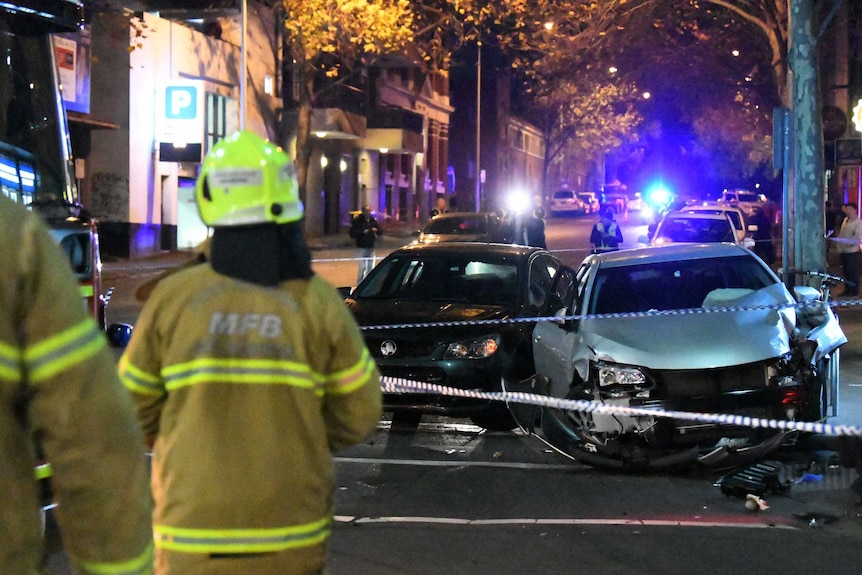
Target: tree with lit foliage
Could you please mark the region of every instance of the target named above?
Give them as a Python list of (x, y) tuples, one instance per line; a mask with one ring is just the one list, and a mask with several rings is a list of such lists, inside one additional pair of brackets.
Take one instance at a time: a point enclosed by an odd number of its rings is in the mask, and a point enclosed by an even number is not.
[(305, 201), (307, 176), (310, 152), (310, 133), (312, 112), (315, 102), (315, 79), (319, 70), (335, 82), (356, 67), (370, 65), (382, 54), (404, 54), (415, 38), (413, 14), (409, 0), (395, 0), (391, 2), (372, 2), (364, 0), (283, 0), (285, 32), (289, 53), (284, 56), (292, 59), (296, 77), (298, 117), (296, 139), (296, 166), (301, 200)]
[(588, 160), (615, 150), (637, 138), (636, 129), (643, 120), (637, 108), (639, 94), (635, 85), (629, 82), (613, 82), (592, 71), (585, 70), (580, 73), (559, 74), (548, 77), (533, 77), (530, 86), (525, 89), (525, 96), (520, 113), (541, 130), (545, 143), (545, 153), (543, 175), (543, 189), (547, 189), (549, 172), (552, 166), (576, 158)]
[(542, 70), (544, 61), (553, 62), (557, 54), (600, 43), (603, 34), (613, 27), (626, 0), (604, 0), (597, 2), (578, 0), (512, 0), (505, 2), (481, 0), (282, 0), (284, 7), (284, 26), (297, 87), (296, 165), (302, 200), (305, 196), (310, 149), (310, 132), (312, 112), (316, 101), (315, 79), (321, 72), (330, 79), (328, 86), (345, 80), (354, 71), (374, 64), (384, 58), (401, 57), (408, 63), (434, 73), (447, 73), (453, 51), (467, 42), (476, 41), (493, 43), (509, 56), (515, 69)]
[[(419, 67), (430, 73), (447, 73), (453, 51), (463, 44), (476, 38), (495, 24), (500, 25), (503, 14), (514, 23), (520, 21), (527, 6), (526, 0), (515, 0), (503, 4), (478, 0), (283, 0), (286, 42), (292, 62), (297, 88), (296, 165), (301, 199), (305, 199), (308, 168), (311, 149), (310, 136), (312, 112), (320, 90), (327, 90), (341, 82), (347, 81), (355, 72), (385, 61), (398, 61), (403, 65)], [(317, 86), (316, 80), (322, 73), (327, 79), (324, 85)]]
[(766, 166), (771, 156), (772, 110), (780, 104), (770, 60), (769, 40), (752, 21), (706, 0), (698, 3), (687, 0), (632, 0), (637, 9), (631, 9), (615, 30), (609, 32), (597, 52), (597, 59), (618, 67), (617, 78), (634, 82), (652, 97), (640, 107), (646, 119), (637, 141), (627, 142), (618, 155), (623, 178), (635, 184), (644, 163), (650, 161), (659, 166), (674, 165), (681, 186), (697, 180), (698, 186), (692, 192), (702, 193), (713, 184), (742, 182)]

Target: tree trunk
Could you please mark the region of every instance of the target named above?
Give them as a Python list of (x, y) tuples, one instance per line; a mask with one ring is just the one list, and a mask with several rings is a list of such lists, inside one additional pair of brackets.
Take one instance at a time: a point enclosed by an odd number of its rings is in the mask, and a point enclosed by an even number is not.
[(791, 0), (790, 32), (791, 41), (789, 59), (793, 82), (792, 96), (793, 138), (793, 165), (792, 186), (794, 214), (784, 214), (785, 222), (791, 217), (796, 230), (794, 245), (795, 269), (805, 271), (826, 271), (825, 243), (823, 226), (825, 206), (822, 120), (820, 110), (820, 88), (815, 27), (815, 0)]
[(299, 198), (305, 206), (307, 195), (307, 185), (308, 173), (311, 151), (310, 133), (313, 108), (312, 92), (313, 88), (313, 76), (305, 66), (299, 66), (301, 77), (299, 83), (301, 87), (298, 102), (298, 112), (296, 142), (296, 152), (295, 165), (297, 174)]

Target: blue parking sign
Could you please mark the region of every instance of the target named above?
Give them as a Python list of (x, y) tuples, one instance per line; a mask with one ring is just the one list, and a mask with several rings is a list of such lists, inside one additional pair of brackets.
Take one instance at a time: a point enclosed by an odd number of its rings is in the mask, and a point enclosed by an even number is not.
[(165, 118), (169, 119), (190, 120), (195, 118), (197, 114), (197, 88), (194, 86), (168, 86), (165, 91)]

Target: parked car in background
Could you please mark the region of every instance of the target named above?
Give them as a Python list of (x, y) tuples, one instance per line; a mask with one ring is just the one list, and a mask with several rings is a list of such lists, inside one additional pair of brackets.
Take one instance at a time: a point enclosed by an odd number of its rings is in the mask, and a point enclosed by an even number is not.
[(551, 216), (574, 215), (583, 215), (587, 213), (587, 207), (584, 201), (572, 190), (564, 189), (553, 192), (548, 208)]
[(557, 274), (544, 316), (559, 316), (559, 321), (538, 322), (533, 333), (533, 351), (537, 374), (530, 382), (506, 382), (507, 390), (545, 394), (555, 398), (595, 402), (601, 405), (648, 410), (657, 415), (609, 413), (512, 405), (513, 415), (524, 430), (537, 434), (561, 453), (589, 465), (614, 468), (643, 469), (667, 468), (694, 463), (718, 467), (746, 464), (763, 457), (786, 442), (788, 431), (745, 426), (738, 420), (732, 425), (658, 415), (662, 411), (721, 414), (786, 421), (823, 421), (837, 403), (839, 349), (847, 340), (828, 304), (793, 307), (799, 301), (819, 300), (819, 290), (799, 285), (792, 295), (774, 272), (750, 251), (726, 242), (637, 248), (588, 256), (577, 271), (564, 266)]
[(754, 242), (749, 238), (738, 239), (733, 225), (727, 215), (723, 213), (672, 212), (665, 215), (658, 224), (655, 232), (649, 241), (649, 245), (663, 245), (675, 243), (704, 243), (729, 242), (750, 247), (754, 247)]
[(636, 193), (634, 197), (629, 199), (627, 203), (626, 208), (629, 212), (639, 212), (648, 205), (642, 197), (640, 193)]
[(425, 244), (456, 241), (477, 242), (502, 242), (509, 241), (499, 216), (493, 213), (459, 212), (446, 212), (435, 216), (428, 221), (420, 232), (416, 243)]
[(718, 202), (729, 205), (739, 207), (749, 219), (767, 204), (768, 200), (764, 194), (741, 189), (724, 190)]
[(597, 194), (593, 192), (577, 192), (578, 196), (584, 204), (586, 214), (590, 214), (599, 213), (601, 205)]
[(626, 205), (626, 210), (630, 216), (635, 216), (641, 219), (643, 223), (648, 223), (651, 219), (655, 211), (653, 207), (646, 201), (640, 192), (639, 192), (629, 199)]
[(738, 240), (741, 244), (746, 237), (751, 237), (751, 232), (748, 227), (744, 213), (740, 208), (728, 204), (716, 202), (704, 202), (693, 204), (679, 210), (682, 213), (698, 213), (723, 214), (727, 216), (734, 228)]
[[(525, 379), (535, 371), (532, 358), (531, 335), (534, 322), (422, 327), (421, 323), (478, 321), (535, 317), (545, 307), (553, 276), (562, 263), (545, 249), (519, 245), (450, 242), (422, 245), (410, 245), (393, 252), (378, 264), (345, 300), (360, 326), (369, 349), (383, 376), (472, 390), (501, 391), (501, 379)], [(470, 417), (476, 424), (489, 429), (512, 429), (515, 425), (504, 403), (426, 394), (384, 394), (384, 408), (397, 413), (426, 413)]]

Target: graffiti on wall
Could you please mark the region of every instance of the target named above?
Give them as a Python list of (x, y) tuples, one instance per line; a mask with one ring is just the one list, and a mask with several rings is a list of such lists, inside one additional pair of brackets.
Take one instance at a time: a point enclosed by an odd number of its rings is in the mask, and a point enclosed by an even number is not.
[(102, 221), (123, 222), (128, 221), (129, 177), (112, 173), (100, 172), (92, 175), (92, 210)]

